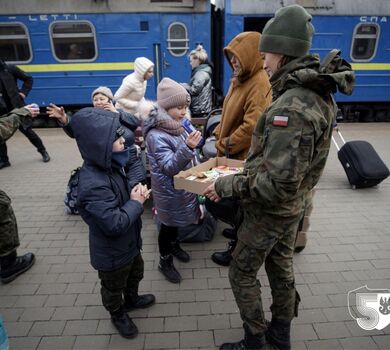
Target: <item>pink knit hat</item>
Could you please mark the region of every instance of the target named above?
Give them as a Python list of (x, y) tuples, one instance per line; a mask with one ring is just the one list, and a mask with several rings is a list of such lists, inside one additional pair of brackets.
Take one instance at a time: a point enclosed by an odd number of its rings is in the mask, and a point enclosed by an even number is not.
[(163, 78), (157, 87), (157, 101), (158, 105), (166, 110), (174, 107), (183, 106), (189, 106), (191, 101), (190, 95), (189, 94), (184, 87), (173, 80), (169, 78)]

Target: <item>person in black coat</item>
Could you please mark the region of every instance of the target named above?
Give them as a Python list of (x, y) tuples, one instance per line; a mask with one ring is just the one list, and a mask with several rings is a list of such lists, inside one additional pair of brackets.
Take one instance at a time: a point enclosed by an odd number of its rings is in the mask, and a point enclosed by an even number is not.
[(141, 231), (142, 225), (141, 216), (143, 212), (143, 204), (149, 197), (149, 191), (145, 185), (138, 184), (131, 191), (123, 168), (128, 158), (128, 152), (123, 135), (124, 131), (117, 113), (95, 108), (84, 108), (72, 116), (70, 124), (80, 152), (84, 162), (79, 175), (78, 194), (77, 203), (80, 214), (89, 227), (89, 243), (91, 264), (98, 271), (98, 275), (101, 282), (101, 293), (103, 305), (110, 313), (112, 322), (123, 337), (132, 338), (136, 336), (138, 332), (137, 328), (126, 312), (135, 308), (144, 308), (154, 304), (155, 298), (153, 294), (138, 295), (138, 287), (144, 273), (144, 264), (140, 251), (142, 246)]
[[(7, 113), (15, 108), (23, 107), (25, 104), (24, 100), (32, 88), (33, 82), (33, 78), (20, 69), (16, 66), (11, 64), (7, 64), (0, 58), (0, 115)], [(32, 129), (32, 120), (26, 120), (19, 126), (19, 130), (23, 133), (36, 148), (39, 153), (41, 153), (43, 161), (46, 162), (50, 161), (50, 157), (41, 139)], [(9, 161), (6, 142), (2, 142), (0, 145), (0, 169), (7, 167), (11, 165)], [(20, 80), (24, 82), (20, 90), (18, 87), (17, 81)]]

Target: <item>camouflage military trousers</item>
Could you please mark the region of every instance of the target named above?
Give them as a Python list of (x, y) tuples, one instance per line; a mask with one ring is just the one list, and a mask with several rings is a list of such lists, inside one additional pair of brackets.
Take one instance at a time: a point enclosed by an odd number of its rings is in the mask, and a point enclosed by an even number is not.
[(123, 304), (124, 300), (130, 299), (138, 293), (139, 282), (143, 279), (144, 273), (144, 262), (140, 253), (127, 265), (119, 269), (112, 271), (98, 271), (98, 275), (101, 282), (101, 294), (103, 305), (110, 313), (117, 311)]
[(0, 190), (0, 257), (8, 255), (12, 252), (20, 245), (19, 240), (17, 225), (16, 219), (11, 205), (11, 200), (4, 191)]
[[(233, 253), (233, 259), (230, 264), (229, 273), (229, 280), (244, 324), (254, 334), (264, 332), (266, 328), (261, 295), (261, 285), (257, 277), (258, 272), (264, 262), (272, 294), (272, 303), (271, 307), (272, 317), (289, 321), (297, 316), (300, 298), (295, 288), (295, 282), (293, 268), (293, 259), (294, 245), (300, 216), (292, 219), (272, 221), (261, 220), (261, 224), (256, 231), (252, 231), (251, 235), (256, 237), (252, 243), (245, 242), (246, 234), (241, 235), (242, 229), (238, 234), (239, 239)], [(245, 226), (245, 218), (241, 228)]]

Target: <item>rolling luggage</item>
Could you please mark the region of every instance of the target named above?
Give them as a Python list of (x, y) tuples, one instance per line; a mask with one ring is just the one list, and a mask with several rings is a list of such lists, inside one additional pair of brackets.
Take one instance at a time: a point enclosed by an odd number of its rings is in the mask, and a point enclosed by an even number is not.
[(388, 177), (390, 173), (388, 168), (379, 156), (373, 147), (369, 142), (361, 140), (345, 142), (345, 141), (341, 133), (337, 129), (335, 130), (344, 144), (340, 148), (332, 135), (332, 139), (338, 151), (338, 157), (345, 171), (352, 188), (363, 188), (375, 186)]

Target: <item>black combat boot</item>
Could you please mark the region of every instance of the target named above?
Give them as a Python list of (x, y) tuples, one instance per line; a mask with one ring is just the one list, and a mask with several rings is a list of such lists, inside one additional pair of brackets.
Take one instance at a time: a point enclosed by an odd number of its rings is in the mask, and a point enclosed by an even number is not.
[(172, 255), (176, 257), (179, 261), (184, 262), (188, 262), (190, 261), (190, 257), (188, 253), (183, 250), (180, 246), (179, 242), (177, 241), (176, 241), (172, 243)]
[(225, 251), (220, 252), (216, 252), (212, 254), (211, 259), (217, 264), (223, 266), (229, 266), (230, 262), (232, 259), (232, 253), (237, 243), (237, 241), (235, 240), (231, 240), (228, 244), (228, 249)]
[(129, 316), (127, 314), (123, 308), (120, 308), (120, 309), (116, 311), (111, 313), (111, 320), (121, 336), (125, 338), (133, 338), (137, 336), (138, 332), (138, 330), (136, 326)]
[(40, 152), (42, 156), (43, 162), (48, 162), (50, 161), (50, 157), (46, 150), (42, 150), (44, 151), (40, 151)]
[(17, 256), (16, 251), (15, 251), (10, 254), (6, 256), (0, 258), (0, 262), (1, 268), (0, 275), (2, 283), (5, 284), (9, 283), (17, 277), (32, 267), (35, 262), (35, 257), (33, 253), (28, 253), (21, 256)]
[(172, 255), (169, 255), (165, 257), (160, 257), (160, 261), (158, 267), (159, 271), (165, 276), (167, 280), (173, 283), (179, 283), (181, 280), (181, 276), (179, 272), (176, 269), (173, 263), (173, 259)]
[(125, 296), (124, 308), (126, 312), (136, 309), (146, 308), (154, 304), (155, 302), (155, 296), (152, 294), (137, 295), (139, 294), (137, 293), (131, 295)]
[(220, 350), (263, 350), (267, 349), (266, 338), (264, 333), (259, 333), (255, 335), (251, 334), (251, 332), (244, 326), (245, 332), (245, 336), (243, 340), (240, 341), (235, 343), (225, 343), (220, 346)]
[(266, 338), (272, 349), (283, 350), (291, 350), (290, 335), (291, 321), (284, 320), (272, 318), (272, 320), (266, 332)]
[(230, 239), (231, 240), (237, 240), (237, 230), (234, 228), (227, 228), (222, 231), (222, 235), (226, 238)]

